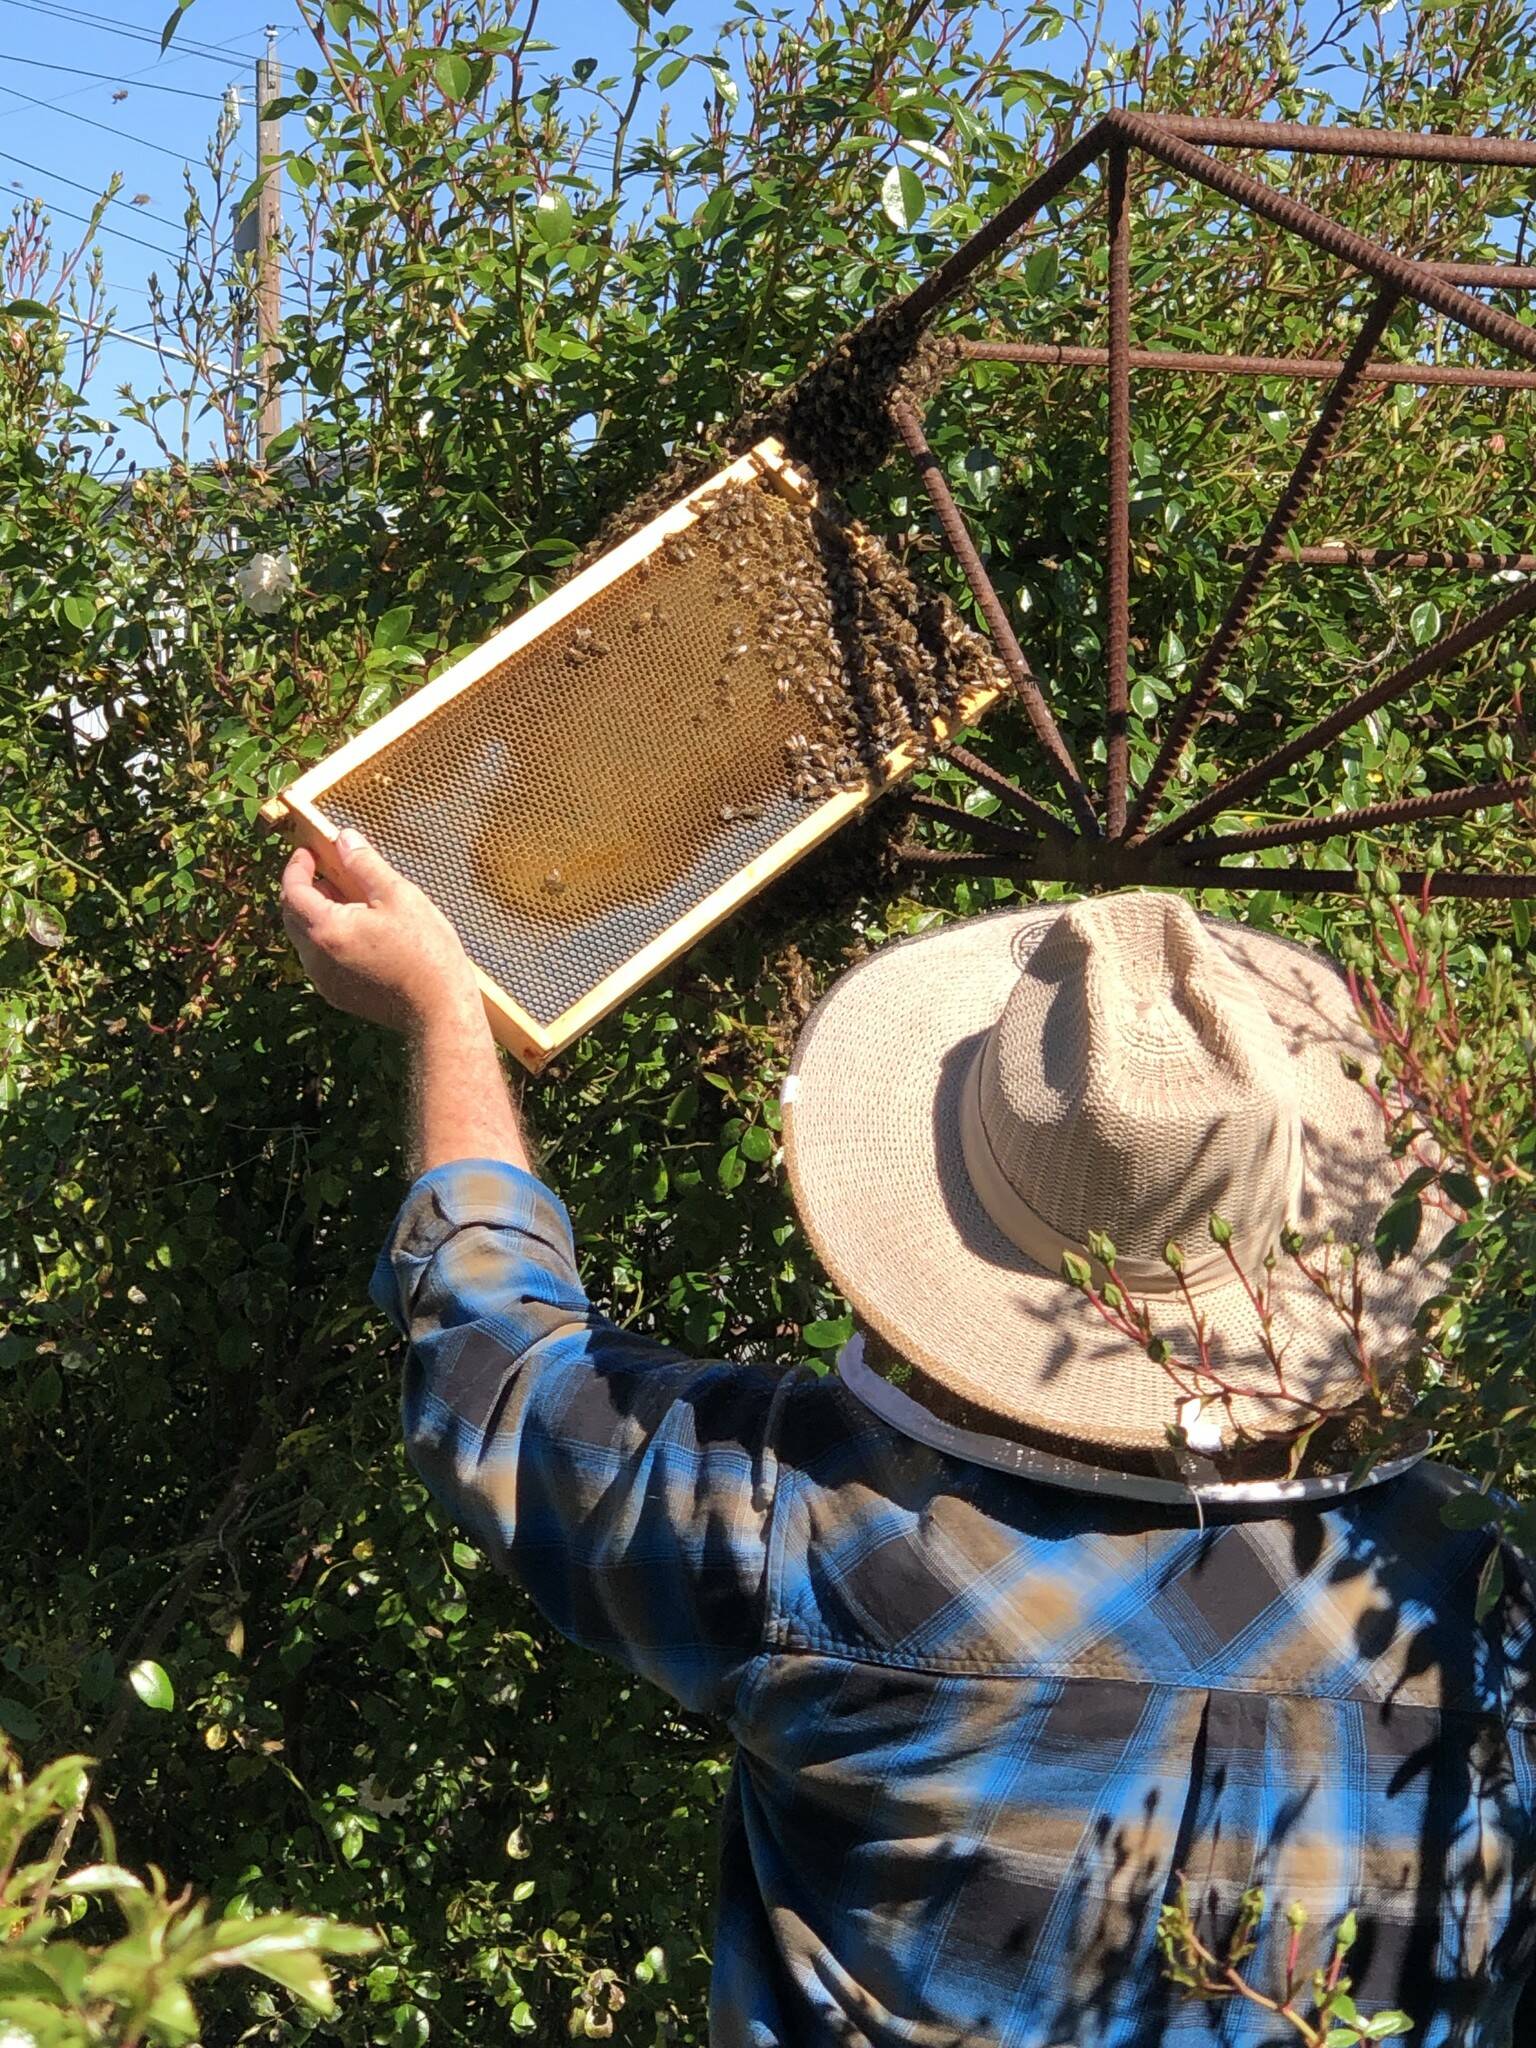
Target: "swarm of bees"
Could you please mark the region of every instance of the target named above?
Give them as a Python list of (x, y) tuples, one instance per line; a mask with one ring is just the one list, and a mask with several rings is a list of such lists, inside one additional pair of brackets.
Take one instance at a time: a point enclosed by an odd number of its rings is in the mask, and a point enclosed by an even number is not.
[(914, 326), (899, 300), (842, 337), (822, 360), (767, 403), (746, 410), (732, 422), (711, 430), (712, 449), (693, 449), (674, 457), (650, 486), (605, 518), (594, 539), (561, 574), (563, 581), (642, 528), (722, 465), (768, 436), (781, 438), (794, 461), (827, 486), (877, 469), (895, 442), (888, 408), (894, 396), (906, 397), (921, 413), (955, 365), (959, 345)]
[(837, 343), (826, 358), (791, 387), (771, 427), (824, 484), (839, 483), (879, 468), (895, 438), (888, 410), (893, 398), (901, 395), (921, 413), (953, 368), (959, 353), (957, 343), (912, 328), (899, 301)]
[[(894, 748), (924, 749), (932, 724), (972, 688), (1001, 679), (996, 657), (941, 593), (921, 589), (866, 528), (846, 517), (830, 496), (831, 486), (879, 467), (894, 441), (889, 404), (899, 394), (922, 409), (953, 366), (957, 347), (914, 326), (899, 303), (841, 340), (821, 362), (767, 406), (745, 414), (719, 435), (719, 447), (733, 457), (770, 434), (781, 438), (794, 461), (822, 487), (825, 511), (818, 513), (759, 486), (740, 486), (714, 494), (686, 535), (669, 536), (658, 551), (658, 566), (682, 568), (707, 550), (721, 562), (719, 600), (735, 608), (716, 686), (721, 715), (736, 713), (749, 654), (772, 665), (774, 705), (803, 709), (803, 725), (788, 741), (787, 760), (792, 791), (807, 802), (865, 786)], [(674, 460), (656, 483), (607, 521), (594, 544), (572, 566), (571, 574), (653, 519), (718, 466), (719, 454), (694, 452)], [(663, 606), (646, 602), (628, 621), (631, 634), (672, 625)], [(565, 658), (578, 666), (589, 655), (575, 646)], [(657, 571), (640, 568), (640, 583)]]
[(810, 802), (878, 780), (884, 759), (897, 747), (923, 748), (934, 722), (972, 688), (998, 681), (996, 657), (943, 598), (922, 592), (865, 527), (784, 497), (763, 485), (747, 484), (721, 491), (707, 502), (686, 541), (674, 536), (658, 552), (678, 564), (707, 548), (721, 565), (716, 595), (729, 608), (726, 647), (716, 684), (723, 713), (735, 707), (735, 682), (750, 657), (772, 668), (774, 700), (803, 708), (804, 725), (789, 737), (785, 756), (794, 795)]

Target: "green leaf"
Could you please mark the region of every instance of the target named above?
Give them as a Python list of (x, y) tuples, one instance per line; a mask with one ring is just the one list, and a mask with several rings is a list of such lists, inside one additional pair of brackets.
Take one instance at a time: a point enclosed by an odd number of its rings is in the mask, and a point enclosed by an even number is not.
[(40, 1739), (42, 1730), (40, 1721), (31, 1707), (10, 1696), (0, 1695), (0, 1729), (16, 1740), (29, 1742)]
[(66, 595), (61, 602), (61, 609), (66, 620), (80, 632), (87, 631), (95, 621), (98, 608), (95, 601), (88, 595), (76, 592)]
[(679, 79), (687, 68), (690, 60), (685, 54), (668, 60), (661, 68), (657, 75), (657, 85), (662, 90), (666, 90)]
[(128, 1673), (128, 1682), (137, 1696), (144, 1705), (157, 1711), (167, 1711), (173, 1707), (175, 1698), (173, 1684), (163, 1666), (151, 1659), (144, 1659), (134, 1665)]
[(25, 1398), (26, 1412), (31, 1415), (41, 1415), (51, 1412), (59, 1406), (62, 1396), (62, 1378), (57, 1367), (50, 1363), (31, 1380)]
[(829, 1350), (840, 1349), (854, 1333), (851, 1315), (838, 1318), (813, 1321), (804, 1325), (801, 1332), (803, 1343), (812, 1350)]
[(921, 180), (909, 166), (899, 165), (888, 171), (882, 183), (881, 200), (883, 210), (894, 226), (902, 230), (909, 230), (921, 219), (927, 204), (926, 193)]
[(1489, 1553), (1479, 1577), (1474, 1608), (1474, 1619), (1480, 1623), (1489, 1615), (1502, 1598), (1505, 1584), (1502, 1550), (1496, 1545)]
[(358, 720), (367, 724), (391, 706), (395, 693), (395, 687), (387, 677), (376, 677), (367, 684), (359, 697), (355, 714)]
[(199, 2021), (195, 2005), (183, 1984), (173, 1981), (162, 1985), (148, 2009), (149, 2031), (151, 2038), (172, 2048), (178, 2048), (178, 2044), (194, 2041), (199, 2033)]
[(440, 91), (446, 100), (459, 103), (469, 95), (472, 78), (472, 70), (468, 59), (458, 52), (450, 50), (440, 52), (434, 60), (433, 73)]
[(55, 317), (54, 309), (35, 299), (19, 298), (0, 305), (0, 318), (13, 319), (34, 319)]
[(717, 1177), (721, 1186), (729, 1190), (738, 1187), (745, 1177), (746, 1165), (737, 1146), (731, 1146), (720, 1158), (717, 1169)]
[(1416, 1246), (1422, 1226), (1422, 1203), (1417, 1193), (1411, 1196), (1395, 1198), (1378, 1222), (1374, 1234), (1374, 1247), (1383, 1268), (1388, 1268), (1399, 1258), (1409, 1255)]
[(1437, 637), (1441, 628), (1441, 616), (1438, 606), (1427, 600), (1415, 606), (1410, 615), (1410, 631), (1416, 645), (1426, 645)]
[(1483, 1194), (1474, 1178), (1460, 1171), (1445, 1171), (1440, 1176), (1440, 1184), (1448, 1198), (1458, 1206), (1470, 1212), (1480, 1207), (1483, 1201)]
[(327, 2019), (334, 2014), (335, 2005), (325, 1965), (312, 1949), (295, 1951), (253, 1953), (241, 1951), (235, 1959), (242, 1965), (282, 1985), (312, 2009)]
[(1403, 2035), (1412, 2031), (1414, 2023), (1408, 2015), (1398, 2009), (1375, 2014), (1364, 2024), (1363, 2031), (1365, 2039), (1374, 2041)]
[(70, 1894), (90, 1894), (126, 1891), (142, 1892), (145, 1888), (142, 1880), (132, 1871), (121, 1865), (110, 1863), (101, 1863), (83, 1867), (62, 1878), (56, 1888)]
[(648, 28), (650, 16), (649, 0), (618, 0), (618, 3), (633, 22), (642, 30)]
[(761, 1125), (754, 1125), (743, 1132), (739, 1141), (739, 1148), (746, 1159), (757, 1164), (765, 1163), (771, 1158), (774, 1148), (773, 1135)]
[(409, 604), (392, 607), (381, 616), (374, 630), (373, 643), (376, 648), (391, 650), (397, 648), (407, 641), (410, 635), (414, 613), (413, 607)]
[(177, 5), (163, 26), (160, 39), (160, 48), (162, 55), (169, 46), (184, 15), (192, 4), (192, 0), (177, 0)]
[(1499, 1504), (1485, 1494), (1470, 1488), (1454, 1494), (1442, 1504), (1438, 1517), (1444, 1526), (1455, 1531), (1469, 1531), (1486, 1526), (1499, 1519), (1500, 1511)]
[(1041, 296), (1051, 291), (1058, 281), (1060, 267), (1059, 252), (1056, 244), (1052, 242), (1032, 252), (1026, 260), (1024, 267), (1024, 280), (1026, 290), (1031, 297)]
[(549, 246), (558, 246), (570, 241), (573, 230), (573, 216), (569, 203), (561, 193), (548, 191), (539, 195), (534, 216), (534, 228), (539, 237)]

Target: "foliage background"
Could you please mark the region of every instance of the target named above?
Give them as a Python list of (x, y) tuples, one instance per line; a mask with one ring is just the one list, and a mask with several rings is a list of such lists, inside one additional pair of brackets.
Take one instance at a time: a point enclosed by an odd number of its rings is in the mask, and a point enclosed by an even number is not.
[[(721, 1736), (565, 1646), (429, 1510), (395, 1447), (396, 1363), (364, 1298), (368, 1267), (400, 1194), (401, 1069), (396, 1047), (319, 1009), (282, 948), (254, 812), (267, 793), (542, 590), (609, 511), (919, 273), (1106, 104), (1519, 132), (1536, 86), (1536, 25), (1518, 0), (1318, 17), (1266, 0), (1140, 13), (1113, 47), (1092, 9), (857, 0), (741, 13), (718, 53), (688, 39), (685, 6), (614, 8), (631, 54), (597, 53), (542, 90), (526, 77), (539, 26), (526, 0), (370, 9), (332, 0), (293, 103), (308, 138), (288, 167), (305, 212), (291, 249), (283, 376), (295, 428), (277, 467), (256, 466), (239, 360), (251, 282), (229, 251), (233, 193), (190, 219), (188, 258), (162, 299), (163, 378), (122, 405), (156, 434), (164, 460), (123, 484), (109, 433), (67, 386), (60, 330), (38, 303), (92, 304), (91, 258), (49, 247), (26, 208), (7, 230), (0, 332), (0, 1017), (0, 1429), (9, 1472), (0, 1721), (28, 1754), (111, 1751), (107, 1781), (125, 1843), (245, 1910), (301, 1902), (386, 1935), (326, 2037), (391, 2044), (607, 2032), (628, 2042), (703, 2039), (711, 1824), (727, 1764)], [(527, 1089), (550, 1175), (574, 1208), (593, 1291), (624, 1318), (701, 1351), (821, 1356), (843, 1327), (794, 1230), (776, 1161), (774, 1090), (808, 1001), (860, 948), (1009, 893), (977, 882), (911, 896), (872, 886), (874, 828), (833, 845)], [(1093, 758), (1100, 679), (1103, 392), (1092, 376), (985, 368), (940, 401), (931, 429), (1082, 756)], [(1141, 378), (1136, 389), (1135, 747), (1143, 762), (1190, 653), (1198, 653), (1310, 417), (1310, 388)], [(1359, 404), (1302, 537), (1520, 548), (1532, 458), (1526, 396), (1375, 388)], [(1134, 263), (1138, 342), (1340, 354), (1366, 297), (1335, 265), (1161, 181), (1140, 182)], [(1490, 593), (1484, 579), (1280, 571), (1187, 773), (1208, 777)], [(1524, 646), (1507, 643), (1272, 789), (1276, 813), (1481, 778), (1524, 756)], [(1316, 158), (1267, 162), (1278, 182), (1408, 253), (1465, 259), (1527, 252), (1532, 177)], [(1102, 195), (1090, 179), (982, 282), (967, 331), (1102, 339)], [(1519, 1487), (1526, 1456), (1518, 1368), (1475, 1313), (1476, 1287), (1439, 1399), (1465, 1459)], [(1487, 997), (1489, 949), (1508, 943), (1517, 986), (1529, 921), (1468, 912), (1441, 933), (1474, 1022), (1493, 1001), (1504, 1068), (1524, 1071), (1511, 976)], [(930, 574), (950, 573), (895, 464), (852, 496)], [(1366, 914), (1258, 893), (1205, 905), (1348, 948)], [(293, 551), (300, 589), (269, 619), (238, 603), (231, 573), (254, 549)], [(262, 1994), (217, 2007), (208, 2040), (293, 2040), (309, 2024)], [(1447, 852), (1521, 857), (1520, 825), (1505, 811), (1448, 830)], [(1501, 1209), (1482, 1235), (1485, 1291), (1525, 1240)], [(1389, 345), (1455, 358), (1468, 344), (1402, 314)], [(1046, 796), (1020, 727), (999, 717), (986, 744)], [(637, 73), (662, 82), (670, 109), (650, 134), (629, 116)], [(921, 218), (885, 209), (883, 185), (902, 166), (922, 181)], [(1376, 848), (1319, 846), (1319, 865), (1371, 861)]]

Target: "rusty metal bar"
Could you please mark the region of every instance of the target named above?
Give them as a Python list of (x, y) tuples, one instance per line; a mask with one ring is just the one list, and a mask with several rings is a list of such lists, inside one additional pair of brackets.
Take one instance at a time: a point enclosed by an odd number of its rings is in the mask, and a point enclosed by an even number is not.
[(1318, 817), (1280, 821), (1234, 834), (1208, 836), (1187, 844), (1189, 858), (1223, 858), (1272, 846), (1317, 842), (1390, 825), (1410, 823), (1425, 819), (1460, 816), (1468, 812), (1520, 800), (1529, 794), (1536, 778), (1527, 776), (1387, 801)]
[(1060, 840), (1072, 837), (1064, 822), (991, 764), (957, 742), (947, 741), (939, 744), (934, 751), (960, 768), (1048, 838)]
[[(892, 849), (895, 857), (908, 865), (951, 873), (995, 877), (1018, 883), (1064, 881), (1085, 889), (1153, 885), (1166, 887), (1265, 890), (1291, 895), (1359, 892), (1355, 869), (1232, 867), (1186, 863), (1171, 856), (1149, 858), (1144, 850), (1127, 850), (1122, 842), (1102, 840), (1093, 845), (1075, 840), (1071, 848), (1083, 857), (1063, 860), (1059, 849), (1015, 860), (994, 854), (934, 849), (906, 840)], [(1435, 871), (1428, 876), (1430, 895), (1492, 901), (1536, 898), (1536, 873)], [(1422, 871), (1398, 871), (1404, 894), (1419, 895), (1427, 878)]]
[(1483, 550), (1418, 550), (1405, 548), (1326, 544), (1300, 547), (1289, 555), (1302, 566), (1347, 566), (1371, 569), (1428, 569), (1489, 574), (1514, 571), (1525, 573), (1536, 571), (1536, 553), (1499, 554)]
[(891, 401), (890, 416), (907, 445), (945, 535), (973, 591), (1001, 657), (1016, 687), (1035, 735), (1051, 762), (1082, 832), (1097, 837), (1098, 823), (1082, 778), (1019, 643), (937, 459), (929, 445), (919, 415), (907, 400), (897, 397)]
[[(1106, 125), (1167, 165), (1377, 279), (1382, 286), (1432, 308), (1525, 361), (1536, 362), (1536, 330), (1466, 294), (1439, 277), (1425, 264), (1402, 258), (1274, 188), (1188, 144), (1147, 117), (1128, 110), (1118, 110), (1104, 117)], [(1536, 144), (1518, 146), (1530, 152), (1530, 161), (1536, 165)], [(1520, 162), (1521, 158), (1490, 158), (1479, 160)]]
[(893, 858), (914, 866), (947, 869), (952, 872), (981, 874), (1010, 878), (1015, 872), (1019, 863), (999, 859), (998, 855), (933, 848), (909, 840), (898, 842), (892, 849)]
[(1536, 287), (1536, 266), (1492, 263), (1451, 262), (1431, 259), (1424, 266), (1449, 282), (1517, 289)]
[(1285, 152), (1364, 156), (1409, 161), (1536, 167), (1536, 142), (1493, 137), (1352, 128), (1316, 127), (1307, 124), (1161, 114), (1137, 118), (1171, 137), (1220, 146), (1257, 147)]
[[(1160, 372), (1206, 374), (1319, 381), (1337, 378), (1343, 368), (1343, 359), (1227, 355), (1173, 350), (1131, 349), (1128, 359), (1130, 368)], [(1536, 371), (1517, 371), (1465, 365), (1403, 364), (1381, 361), (1365, 365), (1360, 372), (1361, 382), (1422, 386), (1456, 386), (1536, 390)], [(962, 339), (959, 344), (961, 360), (1009, 362), (1057, 367), (1106, 368), (1110, 359), (1108, 349), (1077, 345), (1006, 343)]]
[(1518, 588), (1426, 647), (1403, 665), (1255, 763), (1231, 776), (1142, 842), (1149, 849), (1168, 846), (1251, 795), (1284, 770), (1328, 744), (1361, 719), (1523, 617), (1536, 610), (1535, 582)]
[(924, 321), (1039, 211), (1053, 200), (1100, 154), (1110, 139), (1107, 124), (1102, 120), (1066, 149), (1060, 157), (968, 239), (900, 302), (905, 316), (916, 324)]
[[(1349, 567), (1372, 569), (1430, 570), (1489, 575), (1512, 572), (1524, 574), (1536, 572), (1536, 553), (1496, 553), (1484, 550), (1431, 550), (1336, 543), (1287, 547), (1276, 566)], [(1073, 551), (1069, 542), (1021, 539), (1013, 542), (1011, 552), (1018, 557), (1049, 562)], [(1223, 560), (1239, 564), (1247, 562), (1255, 551), (1250, 546), (1232, 545), (1221, 550)], [(1145, 541), (1139, 551), (1152, 561), (1171, 559), (1170, 553), (1157, 542)]]
[(1370, 307), (1338, 379), (1326, 397), (1304, 447), (1191, 684), (1173, 714), (1167, 734), (1140, 793), (1130, 827), (1132, 840), (1145, 836), (1145, 822), (1155, 808), (1186, 745), (1204, 717), (1224, 665), (1239, 640), (1306, 493), (1328, 455), (1358, 383), (1358, 370), (1369, 360), (1399, 302), (1396, 292), (1383, 290)]
[[(1353, 870), (1319, 869), (1226, 868), (1219, 866), (1210, 868), (1189, 868), (1182, 886), (1273, 890), (1281, 894), (1358, 893), (1358, 879)], [(1483, 874), (1437, 870), (1429, 874), (1429, 895), (1482, 900), (1536, 899), (1536, 872)], [(1426, 879), (1423, 871), (1398, 871), (1403, 894), (1419, 896)]]
[(1038, 835), (1026, 832), (993, 815), (970, 813), (959, 807), (920, 793), (912, 793), (906, 797), (906, 807), (912, 812), (996, 845), (1001, 850), (1022, 854), (1038, 843)]
[(1121, 838), (1126, 826), (1129, 767), (1129, 709), (1128, 692), (1130, 537), (1129, 486), (1131, 424), (1130, 351), (1130, 265), (1129, 148), (1118, 139), (1109, 149), (1106, 166), (1109, 225), (1108, 294), (1108, 489), (1105, 596), (1106, 614), (1106, 832), (1110, 838)]

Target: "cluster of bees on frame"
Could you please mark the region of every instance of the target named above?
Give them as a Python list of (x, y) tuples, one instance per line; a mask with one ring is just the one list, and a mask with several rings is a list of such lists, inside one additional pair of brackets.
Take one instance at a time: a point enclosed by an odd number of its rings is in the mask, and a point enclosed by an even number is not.
[[(868, 531), (782, 495), (765, 483), (727, 487), (709, 499), (686, 535), (671, 535), (658, 552), (662, 560), (679, 568), (707, 550), (721, 565), (716, 598), (730, 608), (727, 640), (715, 685), (722, 714), (733, 713), (754, 670), (757, 689), (766, 670), (773, 697), (802, 716), (784, 749), (791, 790), (807, 802), (866, 786), (893, 749), (925, 745), (933, 724), (970, 690), (998, 680), (993, 652), (941, 596), (922, 591)], [(721, 808), (725, 823), (752, 813), (740, 805)]]

